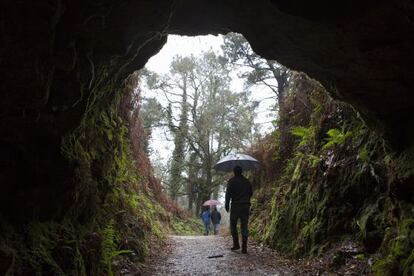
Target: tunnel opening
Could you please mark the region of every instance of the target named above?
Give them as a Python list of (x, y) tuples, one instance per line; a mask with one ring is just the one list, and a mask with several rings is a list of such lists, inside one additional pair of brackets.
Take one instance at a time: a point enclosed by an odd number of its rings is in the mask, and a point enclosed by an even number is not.
[[(146, 149), (155, 168), (156, 175), (161, 179), (166, 192), (177, 203), (196, 217), (200, 212), (202, 203), (210, 198), (221, 199), (223, 208), (225, 187), (223, 175), (211, 169), (215, 163), (228, 154), (247, 152), (250, 147), (272, 131), (275, 126), (278, 92), (285, 93), (290, 71), (276, 62), (263, 59), (252, 51), (250, 46), (242, 35), (233, 33), (223, 36), (207, 36), (191, 37), (169, 36), (168, 41), (160, 53), (153, 57), (140, 72), (140, 84), (137, 89), (142, 99), (140, 111), (149, 140)], [(278, 85), (275, 75), (283, 83)], [(179, 182), (174, 186), (171, 182)]]
[[(259, 195), (255, 203), (274, 211), (281, 220), (272, 220), (260, 213), (255, 225), (271, 225), (264, 231), (257, 231), (269, 245), (290, 251), (293, 240), (315, 254), (320, 251), (312, 242), (324, 243), (324, 234), (315, 230), (330, 224), (337, 234), (342, 225), (332, 220), (318, 220), (346, 213), (350, 198), (357, 198), (360, 209), (350, 208), (352, 216), (356, 214), (355, 223), (344, 224), (362, 237), (367, 247), (380, 255), (373, 268), (377, 272), (410, 272), (410, 264), (412, 216), (412, 147), (414, 134), (411, 121), (413, 110), (411, 75), (413, 59), (411, 52), (413, 42), (412, 3), (403, 0), (374, 3), (370, 1), (357, 5), (359, 13), (346, 16), (352, 5), (340, 10), (322, 1), (313, 2), (311, 8), (300, 0), (286, 6), (278, 1), (238, 2), (232, 1), (196, 3), (189, 1), (174, 1), (172, 5), (162, 1), (134, 1), (119, 3), (100, 1), (73, 3), (62, 1), (55, 3), (38, 2), (28, 3), (7, 1), (2, 16), (1, 35), (4, 39), (0, 62), (2, 75), (1, 126), (0, 180), (4, 189), (1, 195), (1, 238), (0, 271), (23, 275), (35, 271), (45, 274), (99, 274), (118, 269), (113, 263), (116, 256), (132, 253), (129, 259), (140, 262), (149, 253), (147, 232), (161, 235), (162, 224), (172, 219), (168, 211), (176, 208), (163, 199), (154, 197), (160, 193), (160, 187), (143, 166), (148, 160), (133, 163), (126, 115), (119, 116), (131, 87), (133, 80), (123, 81), (132, 71), (143, 67), (148, 59), (158, 51), (165, 42), (167, 33), (192, 35), (226, 33), (230, 30), (243, 33), (257, 53), (266, 58), (278, 60), (292, 69), (305, 72), (321, 82), (333, 96), (352, 104), (371, 128), (386, 137), (386, 143), (370, 132), (361, 140), (358, 152), (348, 155), (352, 160), (336, 160), (321, 182), (324, 186), (297, 184), (304, 176), (297, 173), (303, 164), (317, 164), (319, 156), (306, 149), (290, 163), (291, 175), (283, 180), (296, 182), (291, 186), (279, 186), (279, 193), (319, 195), (337, 183), (338, 175), (343, 175), (343, 183), (360, 183), (331, 191), (344, 196), (339, 199), (334, 196), (327, 200), (320, 217), (304, 216), (299, 207), (289, 214), (271, 208), (278, 204), (269, 197)], [(280, 233), (290, 233), (284, 220), (288, 216), (307, 219), (281, 244), (272, 239)], [(322, 137), (333, 127), (327, 126), (317, 134), (311, 129), (296, 129), (296, 140), (302, 141), (313, 135)], [(349, 138), (350, 134), (345, 132), (332, 132), (331, 141), (334, 145)], [(272, 160), (271, 148), (276, 145), (263, 143), (268, 146), (256, 149), (263, 152), (263, 159)], [(340, 169), (354, 168), (353, 164), (361, 165), (362, 174), (353, 175)], [(256, 176), (261, 179), (274, 177), (270, 165), (265, 175)], [(322, 202), (316, 197), (307, 197), (297, 202)], [(131, 219), (137, 210), (141, 210), (139, 220)], [(369, 191), (373, 191), (371, 197), (360, 198)], [(329, 208), (340, 202), (344, 208)], [(334, 160), (343, 154), (329, 156)]]

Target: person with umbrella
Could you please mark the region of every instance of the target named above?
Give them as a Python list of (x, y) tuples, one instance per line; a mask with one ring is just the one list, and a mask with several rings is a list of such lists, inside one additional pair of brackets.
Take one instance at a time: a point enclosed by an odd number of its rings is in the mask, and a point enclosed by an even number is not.
[[(209, 235), (208, 234), (210, 227), (210, 219), (213, 224), (214, 230), (214, 234), (216, 234), (218, 225), (217, 227), (216, 223), (217, 223), (219, 224), (221, 219), (221, 214), (217, 212), (217, 211), (215, 206), (220, 204), (221, 203), (217, 200), (213, 199), (209, 199), (203, 203), (202, 209), (203, 211), (201, 215), (205, 229), (205, 235)], [(209, 212), (211, 205), (213, 208), (212, 212)], [(220, 216), (217, 222), (217, 213)], [(215, 213), (214, 210), (216, 210), (216, 211)]]
[(231, 200), (230, 223), (230, 228), (233, 239), (233, 246), (230, 250), (236, 250), (240, 249), (237, 227), (238, 220), (242, 221), (241, 222), (242, 246), (242, 253), (247, 253), (248, 225), (248, 221), (250, 210), (250, 199), (252, 195), (252, 187), (250, 182), (242, 174), (243, 170), (253, 170), (259, 168), (260, 165), (258, 160), (249, 155), (245, 154), (236, 153), (224, 157), (217, 162), (214, 167), (214, 170), (228, 172), (233, 171), (234, 175), (228, 182), (226, 191), (225, 202), (225, 209), (228, 213), (230, 209), (230, 202)]
[(243, 170), (241, 166), (235, 166), (233, 170), (234, 176), (228, 182), (225, 198), (225, 210), (229, 213), (230, 205), (231, 200), (230, 221), (230, 227), (231, 233), (233, 240), (233, 246), (230, 250), (236, 250), (240, 249), (239, 238), (238, 236), (237, 225), (239, 219), (241, 222), (242, 248), (242, 253), (247, 254), (248, 226), (248, 221), (250, 210), (250, 199), (252, 195), (252, 187), (250, 181), (242, 175)]

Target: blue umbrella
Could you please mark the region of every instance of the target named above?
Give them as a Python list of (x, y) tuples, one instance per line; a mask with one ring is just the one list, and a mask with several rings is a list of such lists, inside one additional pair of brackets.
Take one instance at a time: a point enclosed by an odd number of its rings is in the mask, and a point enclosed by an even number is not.
[(214, 166), (214, 169), (217, 171), (231, 172), (235, 166), (240, 166), (243, 170), (243, 171), (256, 169), (258, 168), (260, 164), (258, 160), (249, 155), (243, 154), (231, 154), (227, 156), (226, 156), (218, 161)]

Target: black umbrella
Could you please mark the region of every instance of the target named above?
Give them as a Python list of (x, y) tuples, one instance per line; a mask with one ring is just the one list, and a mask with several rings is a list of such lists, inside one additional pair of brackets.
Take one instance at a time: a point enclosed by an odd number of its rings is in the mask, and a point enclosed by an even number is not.
[(249, 155), (243, 154), (231, 154), (227, 156), (226, 156), (220, 160), (215, 164), (214, 169), (218, 171), (230, 172), (233, 171), (233, 167), (240, 166), (243, 170), (243, 171), (256, 169), (260, 165), (258, 160)]

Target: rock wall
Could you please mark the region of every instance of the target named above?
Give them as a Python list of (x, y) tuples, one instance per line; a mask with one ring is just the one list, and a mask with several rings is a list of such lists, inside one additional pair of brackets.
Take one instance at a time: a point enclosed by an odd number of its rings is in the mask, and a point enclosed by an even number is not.
[(414, 254), (414, 194), (412, 189), (414, 170), (413, 148), (398, 154), (389, 148), (379, 135), (366, 127), (357, 114), (349, 105), (332, 100), (320, 84), (308, 78), (303, 73), (295, 74), (291, 78), (287, 96), (279, 111), (278, 124), (279, 128), (252, 149), (252, 154), (261, 161), (263, 169), (252, 175), (255, 189), (252, 205), (251, 234), (257, 239), (280, 251), (298, 256), (324, 256), (324, 271), (338, 273), (343, 265), (359, 260), (363, 264), (355, 275), (370, 275), (371, 268), (374, 275), (411, 275), (414, 268), (413, 260)]

